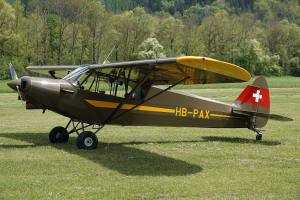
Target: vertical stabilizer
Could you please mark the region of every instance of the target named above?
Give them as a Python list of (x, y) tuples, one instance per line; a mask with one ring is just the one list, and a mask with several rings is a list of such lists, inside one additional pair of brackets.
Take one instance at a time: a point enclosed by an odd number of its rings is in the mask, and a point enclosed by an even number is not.
[[(268, 115), (270, 112), (270, 98), (269, 89), (265, 78), (261, 76), (257, 78), (256, 78), (252, 85), (248, 85), (237, 98), (234, 103), (234, 110), (240, 111), (243, 112), (252, 113), (253, 116), (255, 116), (255, 127), (264, 127), (268, 120), (268, 118), (264, 117), (259, 117), (259, 114), (263, 114)], [(256, 113), (258, 113), (258, 116), (256, 116)]]

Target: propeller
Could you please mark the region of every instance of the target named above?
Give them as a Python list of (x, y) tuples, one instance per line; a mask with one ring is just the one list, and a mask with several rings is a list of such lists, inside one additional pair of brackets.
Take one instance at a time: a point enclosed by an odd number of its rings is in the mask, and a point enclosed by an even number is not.
[(9, 69), (11, 76), (12, 80), (17, 80), (18, 78), (17, 74), (12, 64), (13, 63), (9, 63)]
[(16, 72), (12, 64), (13, 63), (9, 63), (9, 69), (12, 81), (11, 80), (8, 84), (10, 87), (14, 89), (15, 88), (18, 94), (18, 99), (21, 100), (21, 101), (23, 105), (23, 100), (21, 95), (19, 87), (20, 87), (19, 84), (20, 81), (19, 80)]

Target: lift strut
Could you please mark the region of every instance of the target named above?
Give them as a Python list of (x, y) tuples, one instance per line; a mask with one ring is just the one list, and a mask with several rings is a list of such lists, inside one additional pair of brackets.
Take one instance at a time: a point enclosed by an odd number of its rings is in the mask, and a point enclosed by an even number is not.
[(133, 110), (139, 106), (145, 103), (158, 96), (174, 87), (182, 82), (183, 82), (188, 79), (191, 78), (187, 76), (185, 77), (172, 85), (171, 85), (163, 90), (155, 94), (148, 98), (143, 100), (138, 104), (127, 110), (114, 117), (115, 116), (112, 116), (111, 121), (116, 119), (120, 117), (130, 111)]

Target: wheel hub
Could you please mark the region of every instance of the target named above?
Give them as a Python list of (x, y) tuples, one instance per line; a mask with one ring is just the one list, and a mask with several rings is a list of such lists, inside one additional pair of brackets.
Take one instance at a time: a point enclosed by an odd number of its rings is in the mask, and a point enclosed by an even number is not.
[(57, 132), (56, 137), (56, 139), (59, 139), (61, 135), (61, 132)]
[(93, 139), (89, 137), (86, 137), (84, 140), (84, 142), (85, 146), (89, 147), (93, 145)]

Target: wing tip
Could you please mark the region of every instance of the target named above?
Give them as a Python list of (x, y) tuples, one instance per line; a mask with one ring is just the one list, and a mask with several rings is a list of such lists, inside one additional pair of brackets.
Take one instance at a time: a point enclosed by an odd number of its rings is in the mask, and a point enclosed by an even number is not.
[[(226, 76), (239, 80), (242, 82), (246, 82), (250, 80), (252, 77), (250, 73), (245, 69), (244, 68), (234, 64), (207, 57), (195, 56), (181, 56), (176, 58), (176, 62), (180, 64), (181, 64), (195, 68), (206, 70)], [(201, 66), (201, 64), (206, 66), (205, 67)]]

